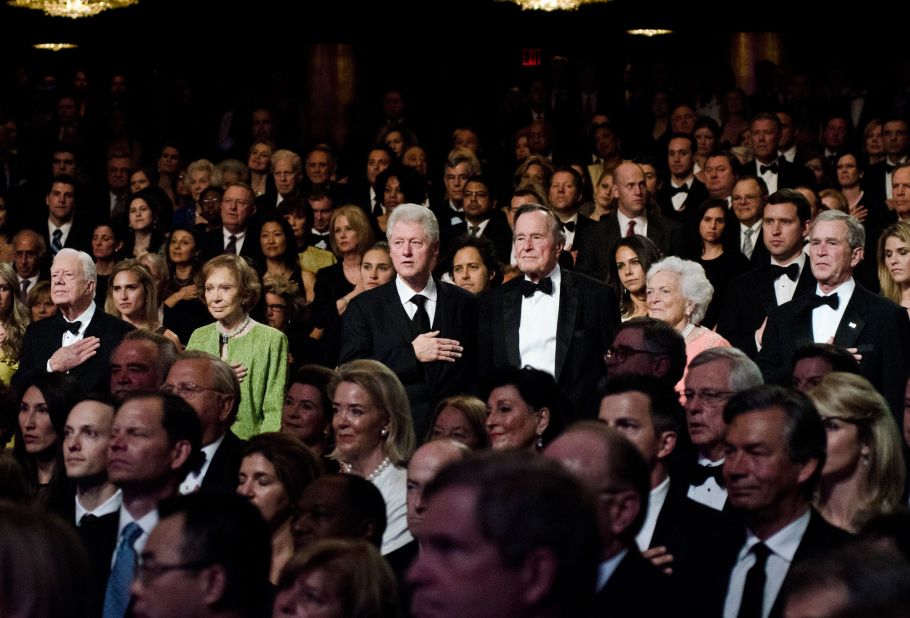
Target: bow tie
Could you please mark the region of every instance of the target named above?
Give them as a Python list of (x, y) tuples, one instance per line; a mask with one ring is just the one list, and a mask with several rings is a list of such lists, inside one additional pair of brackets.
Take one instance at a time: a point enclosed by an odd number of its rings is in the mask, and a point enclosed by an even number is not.
[(553, 291), (553, 284), (550, 277), (544, 277), (539, 283), (535, 283), (526, 279), (521, 282), (521, 293), (525, 298), (529, 298), (533, 296), (535, 292), (539, 291), (547, 295), (552, 295)]
[(78, 334), (82, 324), (79, 320), (74, 322), (64, 322), (64, 330), (68, 331), (74, 335)]
[(815, 294), (809, 298), (809, 307), (814, 309), (823, 305), (827, 305), (836, 311), (839, 306), (839, 295), (836, 293), (828, 296), (820, 296)]
[(888, 174), (893, 173), (897, 166), (886, 162), (885, 167)]
[(684, 193), (688, 194), (689, 190), (688, 185), (684, 184), (676, 188), (671, 185), (670, 192), (671, 197), (675, 195), (680, 193)]
[(691, 467), (690, 476), (691, 485), (696, 487), (705, 483), (708, 479), (713, 478), (720, 487), (724, 487), (724, 482), (722, 474), (723, 465), (708, 466), (697, 464)]
[(563, 222), (562, 225), (566, 231), (574, 233), (577, 223), (576, 221), (570, 221), (568, 222)]
[(777, 265), (771, 265), (772, 278), (775, 279), (785, 275), (792, 281), (797, 281), (799, 274), (799, 266), (797, 263), (793, 263), (785, 267)]
[(771, 173), (776, 174), (778, 173), (778, 165), (776, 162), (766, 166), (764, 165), (759, 165), (759, 171), (760, 175), (764, 175), (765, 173), (770, 171)]

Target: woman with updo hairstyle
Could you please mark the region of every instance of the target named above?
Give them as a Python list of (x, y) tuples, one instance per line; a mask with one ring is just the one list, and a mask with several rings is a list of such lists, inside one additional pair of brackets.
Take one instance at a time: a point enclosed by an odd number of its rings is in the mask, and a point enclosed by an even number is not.
[(906, 473), (901, 435), (887, 402), (865, 377), (848, 373), (834, 372), (825, 376), (818, 385), (808, 393), (824, 422), (827, 434), (826, 459), (815, 504), (821, 514), (833, 525), (855, 533), (871, 518), (901, 509)]
[(165, 327), (159, 320), (156, 284), (147, 268), (136, 259), (119, 261), (112, 271), (105, 301), (105, 312), (127, 322), (137, 328), (157, 333), (171, 340), (179, 349), (181, 342), (177, 335)]
[[(299, 286), (304, 287), (303, 275), (299, 265), (299, 261), (294, 232), (288, 221), (281, 215), (273, 212), (262, 217), (259, 222), (259, 236), (258, 240), (263, 258), (259, 273), (261, 277), (267, 274), (280, 276)], [(308, 272), (307, 279), (310, 289), (315, 288), (315, 275)]]
[(310, 364), (303, 366), (291, 375), (282, 410), (281, 432), (292, 435), (304, 442), (316, 456), (321, 458), (327, 454), (326, 447), (331, 430), (331, 422), (333, 413), (332, 404), (328, 390), (330, 384), (335, 377), (335, 372), (323, 366)]
[(646, 293), (646, 275), (651, 266), (661, 259), (660, 249), (649, 239), (640, 234), (621, 238), (617, 243), (613, 252), (615, 259), (609, 262), (610, 282), (619, 292), (619, 306), (621, 318), (624, 321), (637, 317), (647, 316), (648, 312)]
[(311, 611), (316, 598), (320, 616), (324, 618), (396, 618), (400, 616), (395, 577), (388, 563), (368, 541), (362, 540), (332, 538), (318, 541), (298, 551), (286, 566), (280, 578), (272, 616), (278, 618), (315, 615)]
[(62, 515), (72, 508), (72, 495), (67, 489), (62, 447), (67, 416), (72, 408), (82, 397), (76, 380), (61, 372), (50, 372), (38, 376), (21, 395), (15, 439), (14, 454), (25, 473), (33, 503), (43, 509), (51, 510)]
[(175, 210), (173, 217), (173, 226), (177, 226), (193, 224), (205, 225), (209, 223), (204, 215), (200, 201), (204, 191), (212, 186), (211, 179), (214, 172), (214, 166), (209, 160), (200, 159), (189, 164), (186, 170), (182, 175), (179, 187), (181, 195), (186, 197), (180, 203), (180, 207)]
[(28, 291), (27, 305), (32, 323), (52, 316), (57, 312), (57, 308), (51, 297), (50, 281), (40, 281)]
[(29, 310), (21, 300), (17, 292), (19, 288), (18, 278), (12, 265), (5, 263), (0, 263), (0, 385), (9, 385), (12, 377), (18, 369), (25, 332), (27, 327), (31, 321)]
[(897, 222), (885, 228), (879, 237), (877, 252), (878, 274), (881, 295), (906, 308), (910, 311), (910, 223), (904, 222)]
[(498, 368), (484, 383), (481, 392), (487, 403), (488, 415), (486, 421), (486, 429), (492, 450), (516, 449), (540, 451), (561, 432), (564, 426), (563, 400), (558, 386), (553, 377), (547, 372), (527, 366), (520, 369), (511, 366)]
[(269, 580), (275, 585), (283, 568), (294, 552), (292, 529), (292, 519), (294, 508), (308, 484), (320, 475), (322, 471), (318, 459), (299, 439), (284, 433), (273, 432), (256, 435), (246, 443), (238, 473), (237, 494), (247, 498), (259, 511), (271, 531), (272, 559)]
[(97, 281), (95, 292), (96, 297), (102, 298), (106, 297), (110, 275), (114, 266), (121, 258), (121, 252), (123, 245), (121, 226), (106, 222), (97, 224), (93, 233), (91, 249), (91, 254), (95, 263)]
[(475, 397), (467, 395), (455, 395), (442, 400), (436, 407), (430, 429), (424, 442), (441, 439), (450, 439), (463, 444), (472, 450), (484, 450), (490, 447), (489, 438), (486, 429), (487, 407), (485, 402)]

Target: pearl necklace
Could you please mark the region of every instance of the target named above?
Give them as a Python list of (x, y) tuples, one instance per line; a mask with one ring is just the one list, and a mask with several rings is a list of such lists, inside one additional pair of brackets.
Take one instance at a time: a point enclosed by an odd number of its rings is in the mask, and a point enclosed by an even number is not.
[(685, 328), (681, 332), (681, 336), (686, 340), (696, 327), (694, 323), (689, 322)]
[(219, 339), (221, 347), (227, 345), (228, 341), (236, 336), (246, 328), (250, 321), (250, 317), (251, 316), (247, 315), (243, 323), (231, 333), (219, 333)]
[[(365, 477), (367, 481), (372, 481), (382, 474), (386, 469), (392, 465), (391, 460), (386, 456), (372, 473)], [(353, 474), (353, 469), (350, 463), (342, 462), (341, 461), (340, 466), (342, 472), (348, 474)]]

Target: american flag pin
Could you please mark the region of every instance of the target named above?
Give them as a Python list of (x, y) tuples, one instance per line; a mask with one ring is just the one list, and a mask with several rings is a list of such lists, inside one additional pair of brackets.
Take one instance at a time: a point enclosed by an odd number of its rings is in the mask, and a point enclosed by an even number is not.
[(851, 328), (856, 328), (856, 324), (853, 322), (851, 322), (847, 325)]

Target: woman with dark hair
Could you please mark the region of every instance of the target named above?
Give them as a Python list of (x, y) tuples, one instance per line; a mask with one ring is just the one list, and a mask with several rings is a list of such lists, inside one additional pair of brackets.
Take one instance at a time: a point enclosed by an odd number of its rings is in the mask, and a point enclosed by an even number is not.
[(335, 376), (335, 372), (319, 365), (305, 365), (291, 375), (282, 410), (281, 432), (296, 436), (318, 457), (322, 457), (326, 454), (332, 416), (332, 404), (328, 391), (329, 385)]
[(728, 226), (728, 211), (725, 199), (710, 198), (697, 207), (695, 219), (698, 223), (699, 240), (692, 253), (692, 259), (702, 265), (709, 281), (714, 288), (714, 296), (701, 324), (708, 328), (713, 328), (717, 321), (729, 282), (736, 276), (749, 269), (749, 262), (740, 251), (725, 251), (727, 235), (736, 232), (735, 218), (731, 218), (732, 223)]
[(417, 137), (412, 131), (399, 125), (386, 125), (380, 129), (377, 135), (376, 143), (386, 145), (394, 152), (396, 159), (400, 161), (405, 151), (409, 148), (417, 144)]
[(170, 329), (184, 342), (188, 340), (193, 331), (211, 322), (211, 317), (200, 300), (196, 283), (196, 278), (201, 269), (200, 257), (202, 237), (197, 227), (177, 227), (172, 231), (167, 245), (166, 258), (168, 278), (163, 290), (163, 322)]
[(62, 514), (72, 507), (72, 495), (67, 490), (62, 446), (66, 419), (70, 410), (80, 399), (80, 390), (76, 381), (65, 373), (51, 372), (39, 376), (23, 393), (20, 404), (14, 450), (15, 456), (24, 469), (35, 504), (43, 508)]
[(562, 398), (554, 378), (546, 372), (527, 366), (521, 369), (514, 367), (503, 367), (495, 371), (486, 381), (482, 390), (489, 412), (485, 423), (492, 450), (512, 449), (529, 449), (540, 450), (561, 432), (564, 426)]
[(704, 182), (704, 178), (703, 171), (707, 158), (718, 149), (720, 142), (721, 130), (719, 125), (713, 118), (707, 117), (702, 117), (697, 119), (694, 128), (694, 137), (696, 144), (695, 163), (694, 172), (696, 176), (700, 181)]
[(378, 175), (374, 184), (376, 196), (376, 205), (382, 208), (382, 214), (377, 217), (377, 225), (382, 234), (386, 234), (386, 223), (393, 210), (402, 203), (422, 204), (426, 198), (425, 185), (417, 172), (410, 168), (397, 165), (389, 167)]
[(492, 243), (484, 237), (464, 235), (453, 240), (450, 246), (450, 256), (447, 260), (449, 273), (454, 284), (476, 295), (481, 294), (498, 285), (502, 282), (502, 266), (495, 257), (495, 251)]
[(174, 204), (178, 204), (178, 183), (181, 184), (179, 176), (182, 168), (180, 149), (175, 142), (165, 142), (162, 147), (157, 162), (158, 181), (157, 185), (162, 189)]
[(130, 257), (140, 257), (146, 253), (154, 253), (158, 251), (164, 240), (164, 235), (161, 228), (161, 214), (163, 209), (160, 192), (152, 188), (148, 188), (130, 196), (129, 206), (125, 214), (124, 228), (128, 231), (124, 234), (123, 243), (123, 254)]
[(129, 183), (130, 193), (134, 194), (146, 188), (151, 187), (158, 186), (158, 182), (159, 178), (157, 172), (151, 168), (143, 166), (143, 167), (134, 168), (131, 172), (129, 178)]
[(609, 262), (610, 280), (615, 289), (621, 290), (619, 301), (620, 314), (623, 321), (637, 317), (647, 316), (648, 310), (646, 295), (646, 274), (651, 265), (661, 259), (661, 253), (658, 247), (649, 239), (640, 235), (633, 235), (622, 239), (618, 241), (614, 250), (614, 260)]
[[(299, 286), (304, 286), (303, 275), (299, 265), (299, 261), (294, 232), (291, 226), (285, 218), (277, 213), (270, 213), (260, 219), (259, 240), (264, 262), (260, 267), (260, 277), (267, 274), (281, 276)], [(315, 284), (315, 275), (308, 273), (307, 289), (312, 289)]]
[(107, 289), (110, 275), (114, 266), (120, 259), (121, 251), (123, 246), (122, 233), (118, 226), (105, 222), (97, 225), (94, 230), (92, 239), (91, 250), (92, 256), (95, 262), (97, 278), (95, 293), (96, 297), (102, 298), (106, 297)]
[[(337, 260), (333, 252), (309, 245), (309, 240), (313, 222), (313, 213), (312, 208), (307, 200), (301, 197), (289, 197), (281, 202), (276, 211), (291, 225), (296, 248), (300, 270), (314, 274), (323, 268), (335, 264)], [(307, 288), (307, 294), (308, 302), (312, 300), (313, 288)]]

